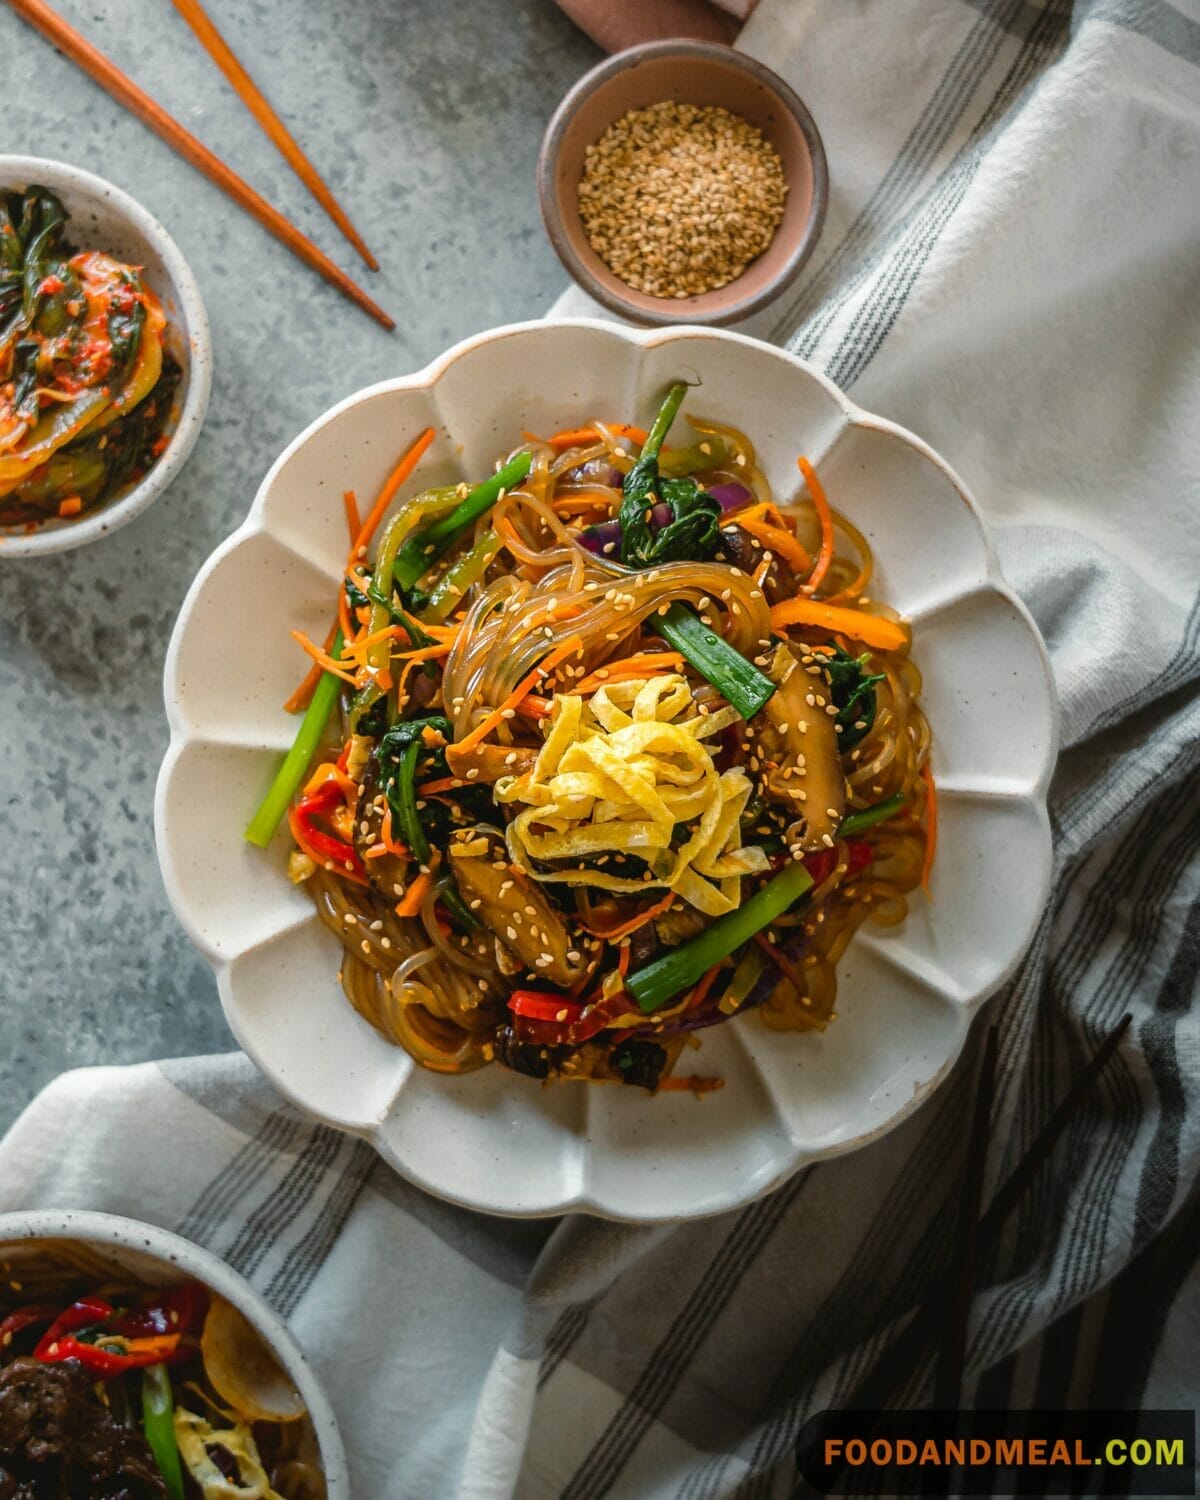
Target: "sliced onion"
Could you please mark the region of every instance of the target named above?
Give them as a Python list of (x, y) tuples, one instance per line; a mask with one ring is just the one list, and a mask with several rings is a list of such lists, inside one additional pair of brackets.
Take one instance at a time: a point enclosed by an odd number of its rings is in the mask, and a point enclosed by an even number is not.
[(302, 1398), (254, 1328), (237, 1309), (220, 1297), (214, 1297), (207, 1315), (201, 1339), (201, 1352), (207, 1376), (217, 1395), (234, 1408), (244, 1420), (287, 1422), (298, 1420), (306, 1411)]
[[(597, 555), (607, 555), (604, 550), (609, 543), (615, 543), (618, 548), (622, 539), (622, 529), (618, 520), (611, 520), (594, 524), (581, 533), (578, 539), (581, 545)], [(660, 503), (653, 507), (651, 517), (651, 529), (658, 530), (672, 521), (672, 511), (666, 503)]]
[(711, 486), (708, 491), (719, 503), (723, 512), (727, 514), (744, 508), (753, 501), (753, 495), (751, 491), (739, 483), (731, 481)]

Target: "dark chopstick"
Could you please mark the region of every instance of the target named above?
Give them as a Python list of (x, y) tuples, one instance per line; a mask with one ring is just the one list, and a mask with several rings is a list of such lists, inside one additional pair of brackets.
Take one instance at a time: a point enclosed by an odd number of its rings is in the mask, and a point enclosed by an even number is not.
[(978, 1232), (990, 1131), (998, 1037), (996, 1025), (989, 1027), (976, 1085), (975, 1106), (962, 1177), (954, 1250), (949, 1273), (953, 1293), (936, 1370), (933, 1407), (940, 1410), (953, 1411), (959, 1407), (970, 1310), (976, 1271)]
[(163, 108), (43, 0), (8, 0), (9, 5), (109, 93), (244, 209), (296, 255), (385, 328), (394, 329), (394, 320), (272, 205)]

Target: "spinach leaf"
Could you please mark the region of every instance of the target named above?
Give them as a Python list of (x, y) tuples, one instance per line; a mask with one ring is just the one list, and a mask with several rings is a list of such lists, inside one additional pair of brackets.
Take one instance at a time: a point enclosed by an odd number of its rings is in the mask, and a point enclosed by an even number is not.
[[(369, 607), (371, 600), (366, 593), (360, 588), (348, 574), (344, 577), (344, 586), (348, 604), (352, 612), (358, 609)], [(369, 571), (365, 576), (370, 589), (370, 576)], [(380, 595), (380, 602), (387, 606), (387, 601)]]
[[(686, 384), (673, 384), (660, 409), (638, 459), (626, 477), (619, 517), (622, 537), (621, 560), (627, 566), (642, 568), (665, 562), (711, 558), (718, 544), (719, 502), (690, 477), (667, 478), (660, 473), (659, 456), (664, 438), (686, 393)], [(655, 530), (654, 510), (660, 504), (670, 513)]]
[(386, 791), (390, 779), (394, 780), (408, 747), (415, 742), (419, 745), (418, 758), (426, 770), (432, 770), (440, 776), (448, 775), (443, 746), (427, 746), (422, 733), (427, 729), (440, 733), (447, 742), (453, 737), (449, 720), (444, 715), (430, 715), (425, 717), (397, 722), (388, 729), (373, 753), (379, 762)]
[(825, 672), (830, 684), (833, 701), (838, 710), (836, 721), (841, 730), (838, 739), (839, 751), (844, 752), (859, 743), (873, 725), (876, 711), (875, 684), (885, 679), (883, 674), (868, 674), (869, 653), (864, 653), (856, 658), (837, 648), (832, 656), (826, 658)]

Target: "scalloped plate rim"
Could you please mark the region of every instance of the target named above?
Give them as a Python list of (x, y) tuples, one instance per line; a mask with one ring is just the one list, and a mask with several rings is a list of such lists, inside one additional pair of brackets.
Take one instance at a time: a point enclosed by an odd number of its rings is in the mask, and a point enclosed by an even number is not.
[[(858, 405), (809, 362), (789, 352), (739, 333), (696, 325), (639, 330), (596, 319), (529, 320), (486, 330), (460, 341), (412, 374), (378, 381), (346, 396), (313, 420), (275, 459), (260, 485), (244, 522), (203, 562), (180, 607), (164, 663), (164, 699), (171, 736), (157, 779), (154, 803), (156, 848), (170, 904), (190, 940), (214, 968), (223, 1010), (235, 1039), (281, 1093), (313, 1118), (371, 1143), (388, 1165), (422, 1189), (457, 1206), (514, 1218), (534, 1218), (579, 1211), (617, 1222), (680, 1222), (742, 1207), (775, 1189), (806, 1165), (861, 1149), (896, 1128), (933, 1094), (958, 1061), (977, 1012), (1009, 981), (1030, 947), (1048, 899), (1052, 874), (1051, 829), (1046, 796), (1059, 751), (1060, 721), (1057, 692), (1047, 648), (1028, 608), (1004, 580), (990, 533), (967, 486), (943, 457), (911, 431)], [(845, 424), (888, 435), (915, 450), (943, 474), (973, 519), (984, 554), (984, 577), (974, 592), (993, 594), (1014, 610), (1034, 645), (1041, 668), (1049, 730), (1045, 755), (1024, 804), (1037, 818), (1042, 856), (1033, 914), (1003, 968), (962, 1001), (943, 996), (948, 1011), (956, 1017), (953, 1043), (931, 1077), (916, 1086), (910, 1099), (872, 1128), (821, 1147), (796, 1146), (770, 1173), (752, 1176), (745, 1192), (718, 1191), (682, 1212), (666, 1215), (645, 1212), (641, 1205), (588, 1192), (585, 1163), (584, 1191), (531, 1203), (492, 1202), (448, 1188), (422, 1166), (422, 1152), (405, 1151), (386, 1134), (386, 1114), (375, 1120), (350, 1122), (316, 1108), (288, 1086), (277, 1070), (267, 1066), (244, 1033), (230, 987), (233, 958), (217, 952), (194, 920), (178, 890), (167, 829), (166, 799), (175, 771), (186, 746), (206, 740), (190, 733), (179, 710), (178, 659), (191, 611), (226, 557), (256, 535), (265, 535), (295, 554), (295, 549), (261, 522), (266, 501), (278, 477), (293, 455), (345, 412), (373, 398), (399, 391), (431, 391), (450, 367), (484, 345), (531, 332), (565, 328), (593, 331), (645, 350), (692, 339), (741, 345), (785, 362), (820, 386), (841, 412)]]

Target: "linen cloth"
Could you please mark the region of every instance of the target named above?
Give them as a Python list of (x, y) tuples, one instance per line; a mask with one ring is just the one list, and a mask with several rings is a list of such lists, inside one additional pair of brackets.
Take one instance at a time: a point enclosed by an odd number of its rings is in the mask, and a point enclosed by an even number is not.
[[(786, 75), (813, 111), (827, 144), (833, 188), (825, 234), (803, 281), (748, 329), (811, 358), (866, 406), (914, 428), (959, 468), (996, 530), (1003, 566), (1047, 636), (1061, 693), (1064, 748), (1052, 795), (1056, 858), (1053, 900), (1018, 976), (989, 1011), (1001, 1032), (989, 1187), (1013, 1165), (1097, 1042), (1128, 1008), (1134, 1027), (980, 1273), (971, 1321), (966, 1398), (981, 1405), (1196, 1404), (1200, 1220), (1200, 1027), (1192, 1005), (1200, 956), (1200, 544), (1200, 9), (1163, 0), (762, 0), (739, 43)], [(627, 1227), (577, 1218), (542, 1224), (494, 1220), (441, 1204), (388, 1172), (365, 1145), (305, 1120), (276, 1097), (243, 1057), (68, 1073), (40, 1095), (0, 1146), (0, 1207), (93, 1206), (171, 1226), (228, 1258), (288, 1317), (317, 1363), (342, 1422), (358, 1496), (767, 1498), (790, 1492), (792, 1439), (806, 1413), (850, 1402), (947, 1254), (970, 1101), (969, 1059), (925, 1108), (870, 1148), (807, 1171), (742, 1211), (685, 1226)], [(905, 1396), (927, 1398), (929, 1370), (913, 1368)]]

